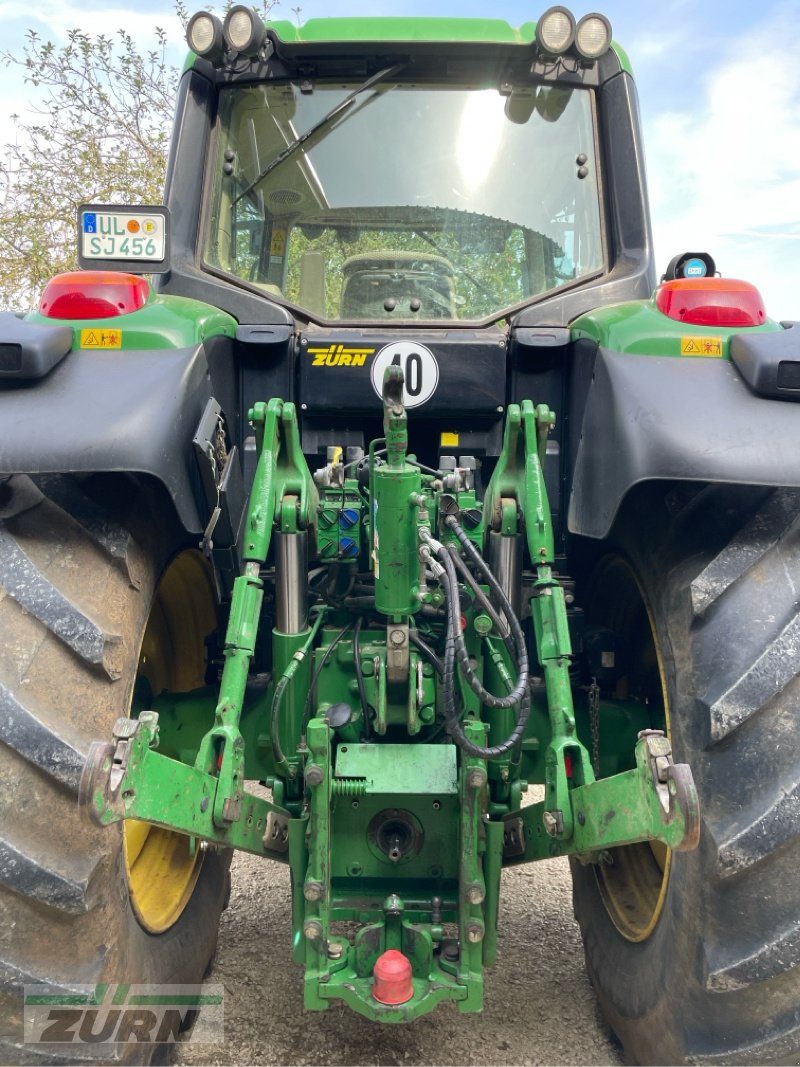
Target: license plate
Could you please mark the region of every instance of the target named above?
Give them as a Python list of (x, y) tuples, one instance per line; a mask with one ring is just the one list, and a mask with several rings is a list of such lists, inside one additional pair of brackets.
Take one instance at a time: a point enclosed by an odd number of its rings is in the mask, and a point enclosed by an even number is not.
[(82, 260), (103, 260), (161, 262), (166, 258), (166, 220), (163, 214), (122, 211), (108, 211), (84, 210), (81, 214), (80, 236)]

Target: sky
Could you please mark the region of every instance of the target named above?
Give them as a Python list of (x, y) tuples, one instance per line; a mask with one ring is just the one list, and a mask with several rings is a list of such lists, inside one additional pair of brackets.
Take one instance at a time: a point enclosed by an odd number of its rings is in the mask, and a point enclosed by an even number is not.
[[(800, 57), (800, 4), (795, 0), (661, 0), (608, 0), (602, 5), (568, 4), (576, 17), (597, 9), (611, 19), (615, 38), (630, 55), (639, 90), (658, 273), (677, 252), (709, 251), (722, 275), (753, 281), (763, 293), (771, 318), (800, 320)], [(162, 26), (175, 44), (174, 61), (180, 63), (185, 52), (180, 24), (169, 1), (136, 0), (135, 10), (99, 0), (38, 0), (0, 0), (4, 49), (21, 55), (26, 31), (32, 29), (59, 45), (70, 28), (109, 34), (124, 26), (145, 48), (152, 42), (154, 25)], [(520, 0), (368, 0), (281, 0), (274, 17), (293, 19), (299, 2), (301, 22), (313, 17), (352, 15), (445, 15), (502, 17), (514, 26), (538, 17), (548, 5), (532, 9)], [(36, 91), (20, 82), (16, 71), (0, 66), (0, 147), (14, 137), (10, 114), (25, 114)]]

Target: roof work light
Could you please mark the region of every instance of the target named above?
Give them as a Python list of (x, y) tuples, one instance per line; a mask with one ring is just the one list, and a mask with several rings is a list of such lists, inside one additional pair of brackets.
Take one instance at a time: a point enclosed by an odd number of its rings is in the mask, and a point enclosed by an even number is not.
[(186, 34), (187, 43), (192, 51), (200, 57), (216, 64), (223, 58), (226, 48), (222, 22), (218, 17), (208, 12), (202, 11), (193, 15), (188, 24)]
[(590, 13), (579, 20), (575, 34), (575, 49), (584, 60), (594, 61), (600, 58), (611, 47), (612, 33), (610, 21), (604, 16), (598, 13)]
[(542, 51), (550, 55), (556, 56), (565, 53), (573, 43), (576, 27), (575, 19), (569, 10), (561, 6), (555, 6), (547, 10), (540, 18), (536, 26), (536, 37)]
[(577, 22), (571, 12), (563, 6), (554, 6), (545, 11), (536, 24), (536, 41), (539, 52), (544, 56), (557, 58), (569, 53), (586, 63), (593, 63), (602, 57), (611, 47), (612, 35), (610, 20), (599, 13), (588, 13)]
[(224, 28), (225, 37), (231, 49), (243, 55), (253, 58), (259, 54), (266, 41), (266, 27), (254, 10), (243, 5), (236, 5), (230, 9), (225, 19)]

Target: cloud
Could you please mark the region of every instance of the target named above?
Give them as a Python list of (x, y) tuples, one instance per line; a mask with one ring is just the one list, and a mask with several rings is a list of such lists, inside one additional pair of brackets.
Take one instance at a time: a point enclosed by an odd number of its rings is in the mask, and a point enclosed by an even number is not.
[(663, 265), (672, 254), (685, 250), (709, 250), (724, 274), (748, 278), (763, 288), (770, 310), (778, 315), (800, 314), (800, 293), (797, 288), (797, 249), (793, 242), (800, 237), (800, 74), (793, 43), (800, 32), (800, 13), (784, 11), (783, 17), (774, 19), (734, 43), (726, 60), (711, 70), (700, 87), (696, 107), (691, 111), (668, 111), (652, 117), (646, 131), (646, 154), (659, 263)]
[(691, 32), (687, 27), (669, 32), (661, 32), (655, 33), (650, 30), (625, 42), (626, 49), (635, 60), (636, 67), (640, 69), (645, 62), (675, 55), (677, 50), (685, 51), (687, 46), (691, 46), (692, 40)]
[(89, 29), (93, 24), (102, 25), (115, 30), (131, 22), (143, 27), (173, 21), (179, 25), (179, 21), (170, 4), (158, 3), (147, 4), (139, 1), (134, 8), (120, 4), (116, 6), (97, 0), (82, 2), (75, 0), (43, 0), (34, 7), (23, 0), (2, 0), (4, 21), (18, 21), (27, 24), (34, 22), (50, 28), (54, 32), (62, 33), (67, 29), (79, 26)]
[(154, 41), (154, 31), (156, 26), (166, 30), (169, 40), (185, 51), (182, 25), (176, 15), (163, 5), (148, 11), (139, 3), (135, 9), (109, 6), (94, 7), (91, 3), (78, 3), (71, 0), (47, 0), (34, 7), (19, 0), (4, 0), (2, 6), (7, 39), (22, 39), (25, 30), (14, 34), (9, 28), (14, 22), (20, 27), (35, 30), (40, 37), (53, 40), (57, 44), (65, 43), (69, 30), (79, 29), (93, 36), (103, 35), (113, 37), (122, 27), (146, 46)]

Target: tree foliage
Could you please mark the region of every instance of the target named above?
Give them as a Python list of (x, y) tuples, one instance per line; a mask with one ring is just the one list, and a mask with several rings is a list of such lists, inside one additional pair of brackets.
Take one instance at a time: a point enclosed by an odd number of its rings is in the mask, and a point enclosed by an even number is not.
[[(172, 117), (179, 73), (170, 60), (166, 31), (155, 27), (153, 47), (143, 51), (124, 29), (112, 36), (93, 36), (77, 29), (70, 32), (66, 43), (59, 46), (30, 30), (21, 55), (0, 51), (0, 59), (16, 68), (37, 97), (30, 117), (15, 116), (16, 139), (0, 162), (0, 308), (27, 309), (35, 304), (45, 282), (56, 273), (77, 267), (76, 211), (79, 203), (160, 203), (162, 197)], [(175, 8), (185, 25), (187, 10), (181, 1)], [(265, 16), (271, 4), (264, 3), (260, 12)]]
[(130, 35), (120, 30), (116, 38), (92, 37), (79, 30), (70, 31), (67, 44), (59, 47), (29, 31), (22, 58), (5, 54), (6, 61), (18, 66), (31, 86), (45, 91), (30, 121), (15, 116), (17, 137), (0, 168), (2, 203), (0, 210), (0, 305), (29, 307), (49, 276), (76, 267), (76, 210), (79, 202), (158, 203), (162, 199), (166, 156), (178, 74), (166, 59), (167, 36), (157, 28), (155, 48), (142, 55)]

